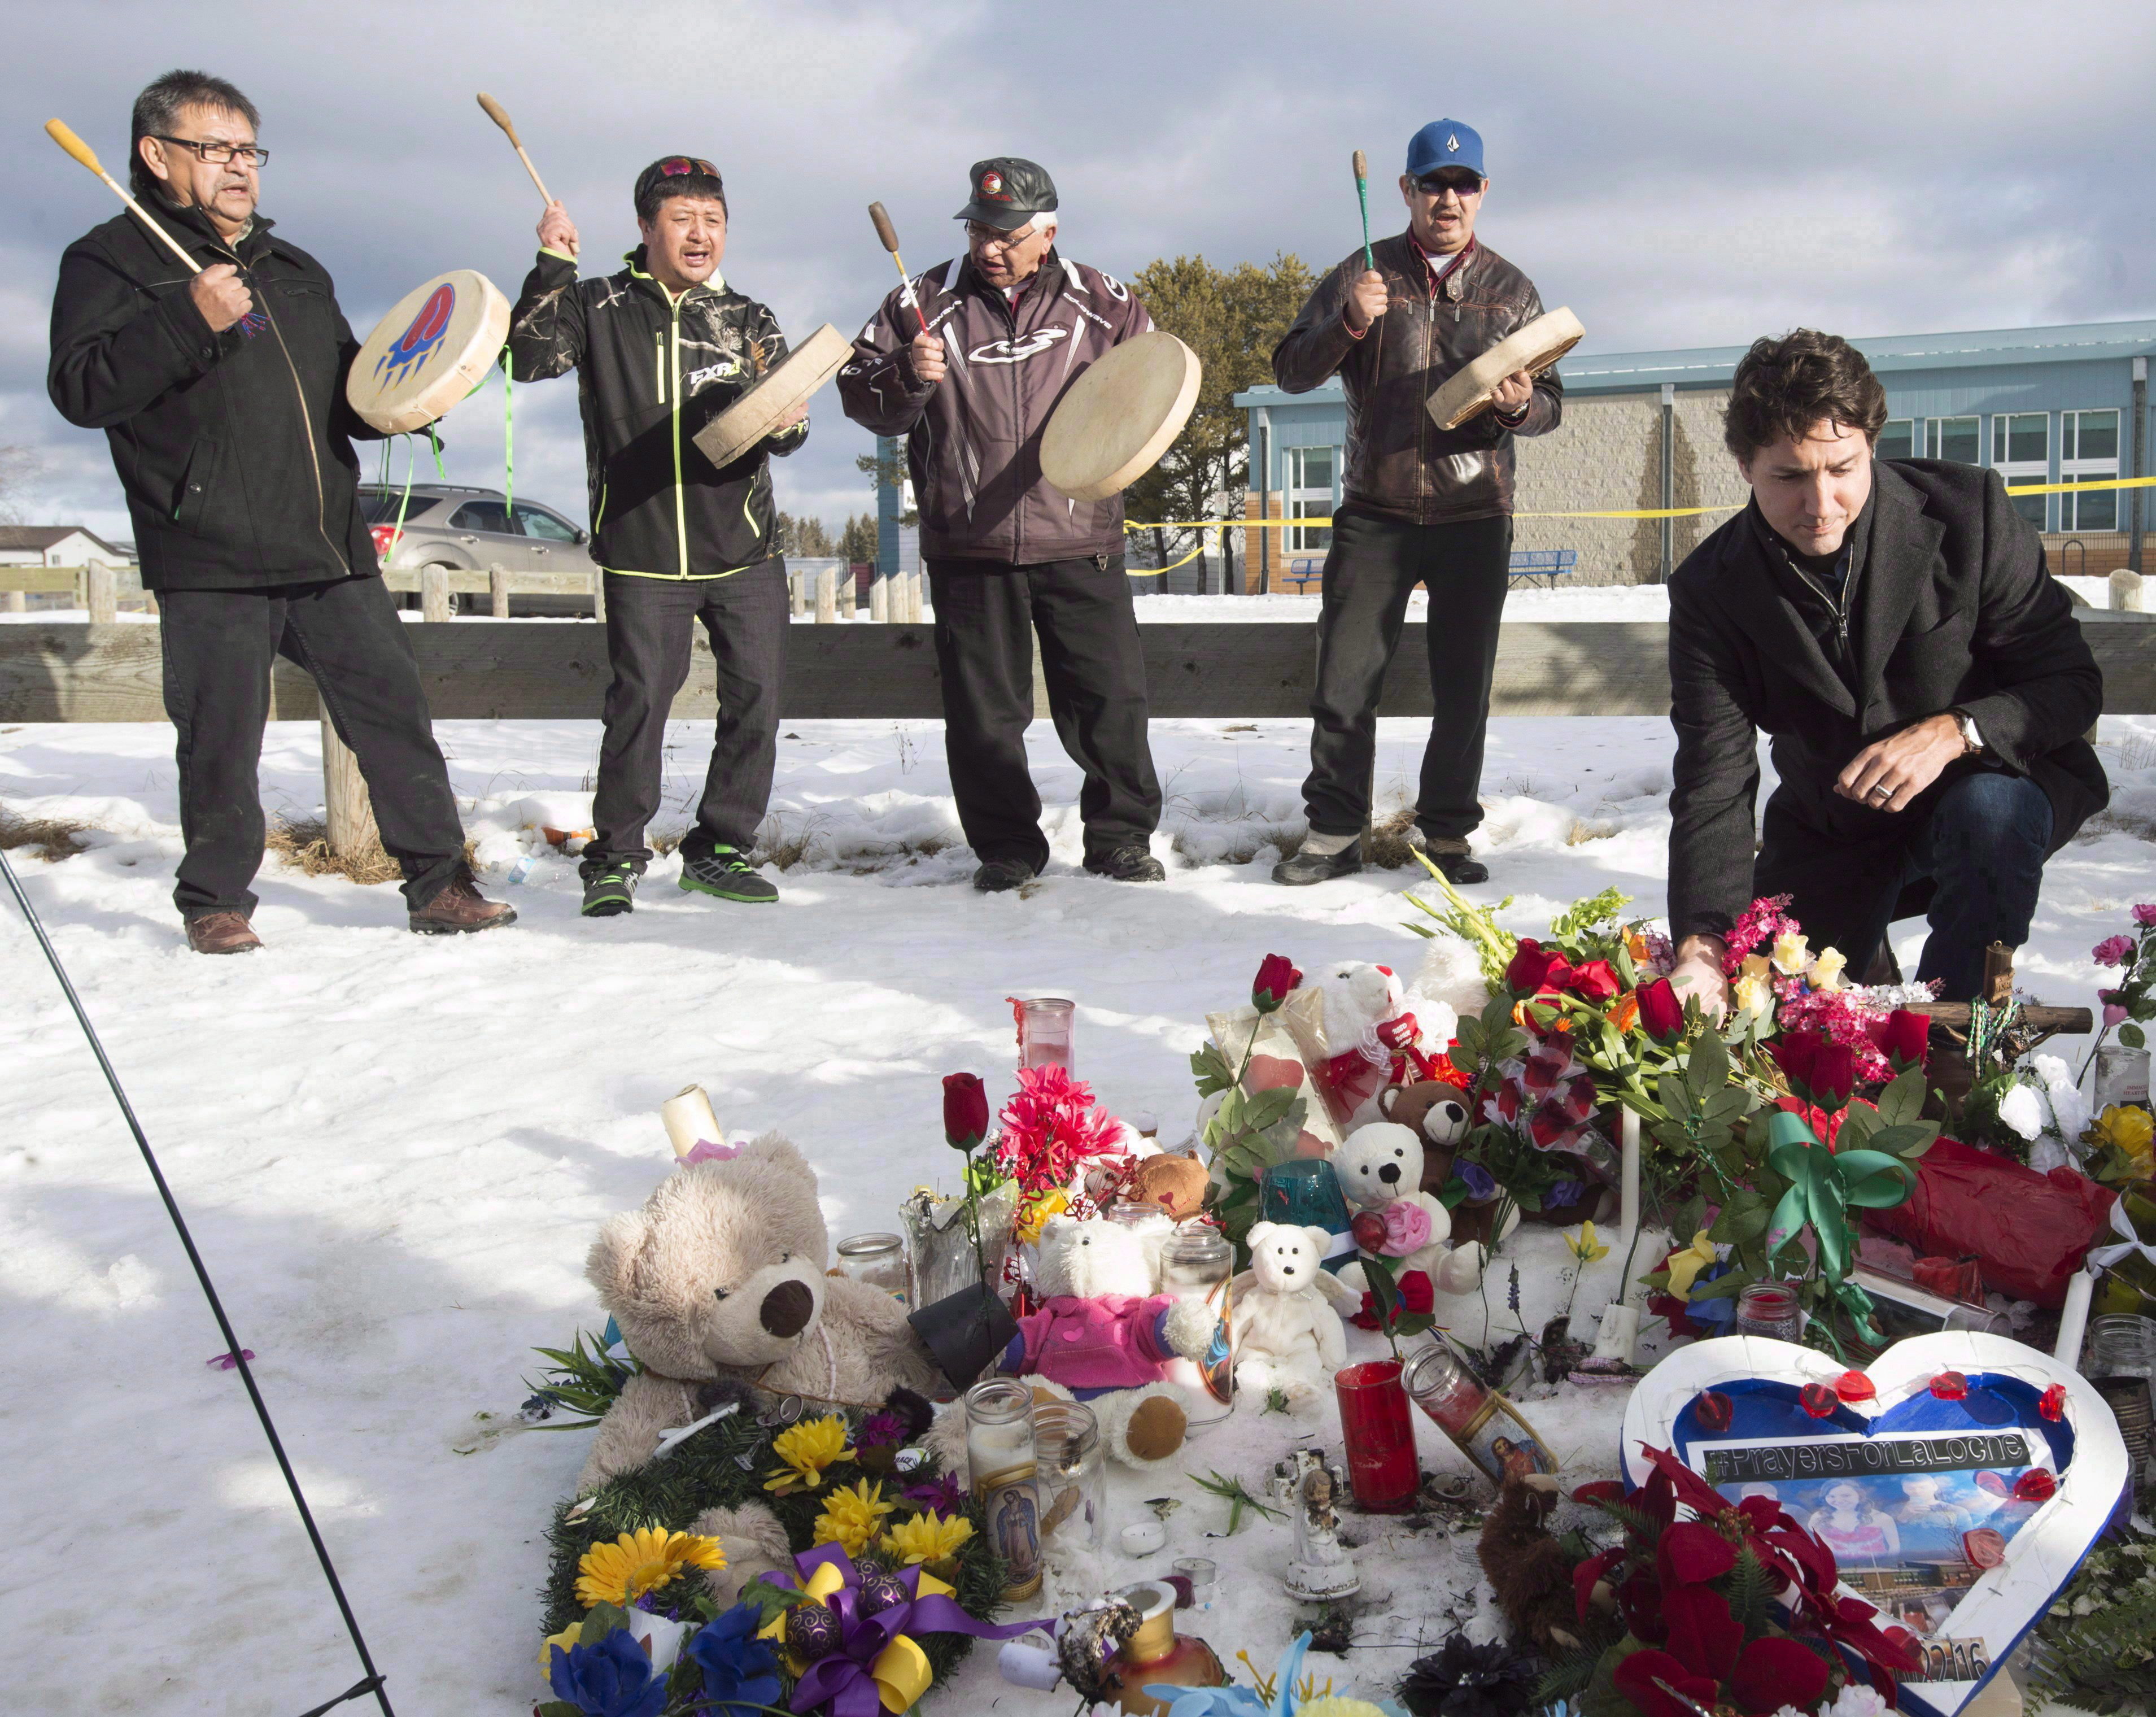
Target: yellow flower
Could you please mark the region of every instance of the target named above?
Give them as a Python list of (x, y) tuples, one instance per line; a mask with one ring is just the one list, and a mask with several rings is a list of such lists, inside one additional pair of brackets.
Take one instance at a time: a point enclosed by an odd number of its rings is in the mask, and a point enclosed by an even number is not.
[(1689, 1303), (1691, 1288), (1699, 1273), (1718, 1261), (1718, 1253), (1706, 1229), (1697, 1232), (1689, 1246), (1672, 1255), (1667, 1264), (1670, 1295), (1681, 1302)]
[(1778, 937), (1772, 946), (1771, 960), (1774, 966), (1785, 975), (1794, 975), (1802, 971), (1809, 962), (1808, 936), (1799, 932), (1789, 931)]
[(897, 1502), (883, 1499), (881, 1482), (863, 1479), (852, 1487), (836, 1488), (827, 1499), (825, 1507), (814, 1523), (811, 1545), (837, 1543), (850, 1555), (860, 1555), (880, 1530), (883, 1517), (896, 1510)]
[(1610, 1247), (1607, 1243), (1599, 1243), (1592, 1221), (1583, 1221), (1578, 1235), (1566, 1236), (1568, 1247), (1573, 1257), (1583, 1265), (1602, 1258), (1609, 1253)]
[(1062, 1189), (1051, 1189), (1045, 1194), (1029, 1197), (1021, 1204), (1014, 1223), (1014, 1236), (1023, 1243), (1037, 1244), (1045, 1225), (1052, 1217), (1065, 1211), (1068, 1206), (1068, 1196)]
[(882, 1540), (882, 1548), (906, 1565), (934, 1563), (956, 1554), (973, 1535), (972, 1522), (963, 1518), (945, 1519), (932, 1510), (894, 1525)]
[(1847, 957), (1835, 948), (1827, 948), (1816, 956), (1805, 975), (1810, 986), (1815, 990), (1833, 991), (1843, 988), (1842, 976)]
[(1773, 992), (1766, 979), (1747, 973), (1739, 976), (1735, 984), (1735, 997), (1738, 1007), (1742, 1012), (1764, 1016), (1772, 1013), (1774, 1004)]
[(1384, 1717), (1383, 1708), (1359, 1699), (1327, 1694), (1301, 1704), (1296, 1707), (1296, 1717)]
[(557, 1633), (548, 1637), (542, 1642), (540, 1655), (540, 1668), (542, 1673), (551, 1676), (552, 1653), (557, 1647), (565, 1652), (578, 1643), (581, 1637), (581, 1624), (573, 1624)]
[(595, 1544), (580, 1560), (576, 1595), (588, 1608), (603, 1602), (625, 1606), (644, 1594), (665, 1586), (690, 1568), (716, 1570), (725, 1567), (725, 1555), (716, 1538), (649, 1528), (621, 1535), (615, 1544)]
[(773, 1442), (773, 1451), (786, 1465), (786, 1470), (771, 1474), (763, 1488), (783, 1494), (800, 1489), (815, 1490), (823, 1483), (828, 1467), (839, 1460), (853, 1457), (855, 1451), (847, 1445), (845, 1422), (838, 1416), (829, 1416), (803, 1421), (779, 1433)]
[(1772, 963), (1767, 956), (1755, 954), (1746, 957), (1741, 964), (1740, 976), (1764, 980), (1768, 979), (1773, 969)]
[(2156, 1123), (2148, 1110), (2138, 1107), (2115, 1105), (2107, 1106), (2087, 1130), (2087, 1141), (2099, 1146), (2114, 1146), (2147, 1175), (2156, 1154)]

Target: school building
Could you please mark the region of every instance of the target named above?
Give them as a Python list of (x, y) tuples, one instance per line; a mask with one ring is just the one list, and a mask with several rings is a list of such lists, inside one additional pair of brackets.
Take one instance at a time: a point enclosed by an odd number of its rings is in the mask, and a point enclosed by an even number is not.
[[(1745, 500), (1747, 491), (1722, 444), (1722, 414), (1742, 346), (1582, 357), (1576, 350), (1558, 365), (1566, 388), (1563, 424), (1553, 435), (1518, 440), (1517, 550), (1571, 549), (1573, 581), (1600, 583), (1656, 582)], [(1855, 339), (1887, 388), (1889, 419), (1878, 445), (1881, 457), (1931, 457), (1994, 467), (2011, 483), (2073, 481), (2144, 475), (2149, 445), (2148, 357), (2156, 352), (2156, 320)], [(1253, 485), (1244, 517), (1325, 518), (1339, 501), (1346, 404), (1338, 381), (1299, 396), (1265, 385), (1235, 396), (1248, 417)], [(2043, 533), (2056, 574), (2102, 573), (2125, 564), (2141, 569), (2146, 491), (2129, 490), (2018, 497), (2016, 505)], [(1313, 589), (1330, 535), (1322, 526), (1242, 532), (1245, 589)], [(1694, 506), (1723, 509), (1673, 521), (1568, 519), (1557, 513)]]

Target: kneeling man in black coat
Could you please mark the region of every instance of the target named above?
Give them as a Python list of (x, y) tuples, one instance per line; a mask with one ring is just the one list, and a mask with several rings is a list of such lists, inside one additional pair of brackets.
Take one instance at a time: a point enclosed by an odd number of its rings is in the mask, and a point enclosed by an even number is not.
[[(1968, 1000), (1979, 991), (1986, 945), (2025, 940), (2046, 862), (2108, 798), (2107, 781), (2085, 734), (2101, 711), (2102, 678), (2033, 528), (2012, 507), (1997, 472), (1951, 462), (1875, 460), (1871, 449), (1886, 417), (1885, 392), (1861, 354), (1841, 338), (1801, 330), (1753, 345), (1734, 373), (1725, 440), (1753, 491), (1751, 503), (1685, 560), (1671, 583), (1670, 661), (1677, 746), (1672, 794), (1668, 912), (1678, 948), (1677, 987), (1720, 1010), (1723, 938), (1752, 897), (1786, 892), (1814, 949), (1839, 948), (1853, 978), (1873, 966), (1894, 918), (1927, 910), (1930, 930), (1917, 977), (1938, 980), (1943, 1000)], [(1758, 731), (1767, 733), (1779, 784), (1768, 800), (1755, 854)]]

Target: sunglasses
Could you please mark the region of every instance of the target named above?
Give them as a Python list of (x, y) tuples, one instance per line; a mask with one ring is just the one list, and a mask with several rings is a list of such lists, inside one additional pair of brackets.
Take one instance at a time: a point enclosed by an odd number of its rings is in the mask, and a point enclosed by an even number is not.
[(1464, 198), (1481, 193), (1486, 182), (1478, 175), (1461, 169), (1450, 169), (1440, 172), (1424, 176), (1416, 182), (1418, 190), (1424, 195), (1439, 196), (1450, 190)]
[(699, 158), (678, 156), (666, 158), (657, 164), (656, 170), (663, 177), (700, 175), (716, 179), (721, 177), (714, 164), (708, 161)]

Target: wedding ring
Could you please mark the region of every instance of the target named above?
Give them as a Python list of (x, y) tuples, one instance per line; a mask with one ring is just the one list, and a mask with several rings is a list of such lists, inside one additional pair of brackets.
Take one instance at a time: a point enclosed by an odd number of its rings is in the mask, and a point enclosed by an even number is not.
[(1875, 784), (1871, 794), (1874, 797), (1891, 799), (1893, 794), (1893, 789), (1884, 783)]

